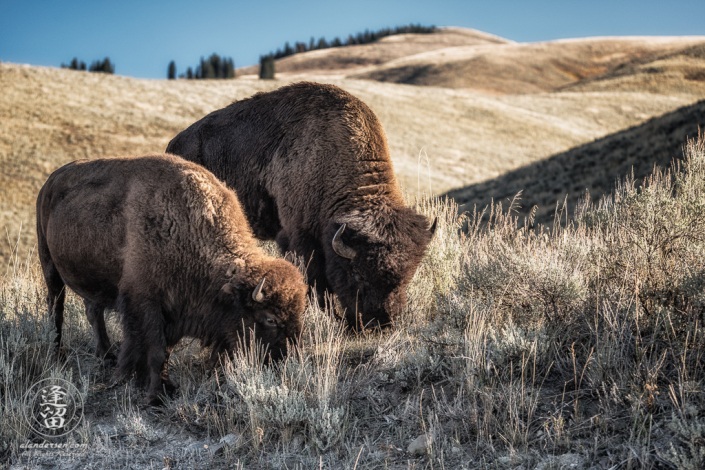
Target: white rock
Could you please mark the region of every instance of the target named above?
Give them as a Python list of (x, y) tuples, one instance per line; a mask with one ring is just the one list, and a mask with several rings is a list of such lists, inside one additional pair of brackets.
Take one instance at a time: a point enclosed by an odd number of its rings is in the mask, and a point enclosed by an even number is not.
[(231, 446), (235, 445), (238, 439), (239, 438), (235, 435), (233, 434), (229, 434), (221, 438), (219, 442), (229, 446)]
[(583, 458), (579, 454), (575, 454), (569, 453), (560, 456), (559, 461), (560, 469), (565, 470), (580, 469), (583, 465)]
[(535, 470), (547, 470), (551, 469), (568, 470), (578, 470), (584, 468), (584, 459), (578, 454), (568, 453), (558, 457), (552, 456), (545, 461), (538, 464), (535, 468)]
[(303, 434), (299, 433), (297, 433), (297, 434), (293, 436), (290, 442), (290, 450), (294, 452), (302, 450), (304, 447), (305, 442), (305, 438)]
[(406, 451), (414, 455), (422, 455), (427, 452), (428, 447), (432, 444), (432, 437), (426, 434), (422, 434), (409, 444), (409, 445)]
[(222, 441), (218, 443), (207, 446), (207, 448), (211, 455), (214, 456), (222, 454), (225, 445)]
[(219, 455), (223, 453), (225, 446), (233, 446), (237, 441), (237, 436), (233, 434), (229, 434), (220, 439), (218, 443), (212, 444), (204, 447), (209, 451), (212, 456)]
[(186, 453), (188, 454), (196, 452), (200, 452), (207, 449), (207, 444), (202, 442), (198, 442), (190, 445), (186, 448)]

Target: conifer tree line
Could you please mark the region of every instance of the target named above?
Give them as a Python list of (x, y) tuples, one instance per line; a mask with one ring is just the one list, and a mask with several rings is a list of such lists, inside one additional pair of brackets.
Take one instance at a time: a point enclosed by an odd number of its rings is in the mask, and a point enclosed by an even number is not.
[[(115, 66), (107, 56), (103, 61), (99, 60), (93, 61), (87, 71), (94, 72), (99, 72), (111, 74), (114, 74)], [(66, 68), (71, 70), (75, 70), (86, 71), (87, 69), (85, 61), (79, 61), (75, 56), (68, 65), (62, 63), (60, 68)]]
[(274, 79), (275, 69), (275, 60), (272, 55), (260, 56), (260, 66), (259, 79)]
[(329, 42), (322, 36), (317, 42), (312, 36), (308, 44), (301, 42), (296, 42), (293, 47), (286, 41), (284, 48), (260, 57), (260, 64), (263, 64), (263, 58), (270, 56), (275, 60), (289, 56), (298, 53), (321, 49), (340, 47), (372, 43), (384, 37), (392, 35), (413, 33), (420, 34), (426, 34), (435, 32), (438, 29), (434, 26), (411, 25), (399, 26), (392, 28), (386, 28), (373, 32), (367, 29), (362, 33), (351, 35), (344, 41), (337, 37)]
[[(233, 59), (228, 57), (222, 57), (214, 53), (206, 59), (201, 56), (200, 63), (194, 68), (188, 67), (185, 73), (180, 74), (178, 78), (195, 79), (230, 79), (235, 77), (235, 68)], [(168, 66), (167, 75), (168, 79), (173, 79), (177, 76), (175, 63), (172, 59)]]

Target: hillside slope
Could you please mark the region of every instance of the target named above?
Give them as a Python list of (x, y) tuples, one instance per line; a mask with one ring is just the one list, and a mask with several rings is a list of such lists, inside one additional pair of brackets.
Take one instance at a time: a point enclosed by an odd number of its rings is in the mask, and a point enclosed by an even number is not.
[[(276, 61), (277, 78), (296, 79), (315, 77), (320, 79), (353, 78), (412, 85), (470, 89), (483, 92), (507, 94), (551, 92), (588, 83), (581, 90), (605, 90), (617, 83), (621, 91), (664, 91), (666, 86), (679, 92), (703, 93), (705, 63), (699, 50), (705, 47), (705, 36), (661, 37), (602, 37), (569, 39), (532, 43), (518, 43), (475, 30), (460, 28), (439, 28), (435, 33), (394, 35), (370, 44), (325, 49), (296, 54)], [(258, 65), (238, 69), (238, 75), (256, 76)]]
[[(611, 134), (705, 98), (700, 79), (701, 49), (696, 38), (654, 39), (654, 44), (661, 44), (659, 55), (647, 55), (625, 67), (616, 66), (601, 79), (590, 77), (550, 92), (523, 93), (499, 93), (523, 88), (528, 83), (542, 84), (541, 79), (529, 74), (514, 84), (488, 73), (486, 90), (412, 85), (357, 79), (344, 79), (340, 69), (299, 71), (268, 82), (240, 76), (234, 80), (144, 80), (52, 68), (0, 63), (0, 229), (6, 229), (8, 242), (0, 242), (0, 263), (7, 259), (17, 239), (22, 253), (34, 245), (34, 200), (47, 175), (63, 164), (76, 159), (162, 152), (173, 135), (210, 112), (262, 90), (273, 89), (295, 80), (307, 79), (339, 85), (367, 103), (379, 117), (387, 134), (396, 174), (407, 191), (441, 193), (499, 177), (505, 173)], [(506, 48), (526, 53), (525, 63), (540, 59), (547, 63), (555, 52), (555, 63), (565, 63), (571, 55), (557, 46), (576, 47), (573, 41), (557, 41), (550, 46), (518, 45), (484, 33), (443, 28), (443, 35), (393, 35), (373, 46), (379, 48), (378, 61), (386, 54), (398, 57), (423, 47), (447, 50), (440, 40), (455, 47)], [(328, 54), (364, 52), (364, 46), (324, 51)], [(664, 44), (672, 48), (685, 42), (697, 44), (663, 54)], [(619, 48), (605, 45), (592, 51), (593, 57)], [(285, 59), (306, 60), (307, 53)], [(377, 64), (350, 69), (355, 73)], [(476, 45), (454, 46), (462, 42)], [(363, 54), (360, 61), (371, 60)]]
[[(372, 70), (352, 75), (354, 77), (396, 83), (457, 88), (469, 88), (498, 93), (532, 93), (552, 91), (593, 78), (609, 74), (616, 68), (627, 74), (632, 63), (643, 63), (688, 48), (705, 45), (705, 37), (627, 37), (623, 38), (587, 38), (534, 43), (461, 46), (421, 53), (389, 62)], [(705, 72), (705, 62), (691, 65)]]
[(271, 83), (225, 81), (217, 87), (198, 81), (172, 81), (165, 87), (166, 81), (139, 80), (126, 77), (42, 67), (35, 67), (1, 63), (0, 68), (0, 191), (0, 230), (7, 233), (6, 240), (0, 243), (0, 266), (5, 266), (12, 246), (19, 240), (21, 257), (34, 245), (35, 235), (34, 207), (36, 195), (50, 173), (64, 164), (77, 159), (162, 152), (171, 138), (182, 129), (208, 112), (228, 104), (234, 99), (248, 96), (260, 89), (276, 87)]
[(662, 54), (656, 57), (651, 55), (629, 61), (616, 67), (608, 73), (590, 78), (568, 85), (563, 89), (574, 91), (635, 90), (635, 89), (660, 93), (677, 93), (686, 91), (705, 95), (705, 42), (671, 52)]
[(481, 209), (492, 201), (509, 201), (522, 190), (519, 213), (527, 216), (533, 206), (537, 206), (536, 223), (552, 224), (557, 201), (562, 202), (567, 195), (569, 216), (573, 215), (575, 205), (587, 190), (595, 202), (614, 189), (616, 181), (631, 173), (638, 180), (650, 174), (655, 164), (666, 169), (672, 162), (683, 158), (683, 146), (688, 138), (698, 137), (699, 129), (705, 129), (705, 100), (649, 120), (644, 123), (569, 150), (509, 172), (495, 179), (450, 191), (446, 195), (460, 204), (463, 210), (470, 211), (476, 206)]
[[(472, 29), (460, 28), (439, 28), (436, 32), (427, 34), (403, 34), (388, 36), (368, 44), (324, 49), (295, 54), (276, 61), (277, 78), (295, 78), (302, 73), (309, 75), (316, 74), (336, 76), (347, 75), (401, 58), (455, 46), (469, 46), (493, 44), (507, 44), (513, 42), (503, 38)], [(258, 74), (259, 66), (250, 66), (237, 69), (237, 75)]]

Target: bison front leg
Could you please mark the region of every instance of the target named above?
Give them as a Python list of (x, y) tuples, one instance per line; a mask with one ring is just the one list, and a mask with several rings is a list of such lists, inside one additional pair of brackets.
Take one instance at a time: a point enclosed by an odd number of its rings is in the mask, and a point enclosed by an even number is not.
[(110, 350), (110, 341), (107, 333), (104, 316), (105, 307), (88, 300), (84, 298), (84, 303), (86, 315), (93, 329), (94, 335), (96, 339), (96, 357), (103, 359), (103, 365), (106, 367), (115, 365), (117, 358)]
[(287, 251), (293, 252), (296, 256), (303, 257), (303, 261), (306, 268), (306, 275), (308, 286), (314, 286), (316, 291), (318, 304), (321, 309), (325, 309), (326, 304), (325, 299), (325, 292), (332, 294), (329, 283), (325, 273), (325, 257), (323, 248), (315, 237), (303, 234), (297, 234), (290, 239), (281, 231), (277, 236), (277, 241), (283, 254)]
[(145, 316), (142, 331), (142, 337), (146, 348), (146, 362), (148, 382), (147, 391), (147, 403), (151, 406), (164, 406), (163, 395), (172, 393), (174, 388), (168, 376), (168, 362), (170, 350), (168, 347), (165, 333), (164, 320), (160, 307), (155, 306), (142, 312)]
[(117, 378), (129, 378), (134, 370), (137, 384), (147, 388), (147, 403), (152, 406), (160, 406), (164, 403), (161, 397), (164, 392), (163, 379), (168, 359), (167, 350), (167, 343), (164, 330), (164, 320), (160, 306), (151, 302), (134, 302), (126, 295), (121, 295), (119, 299), (119, 308), (123, 314), (123, 333), (124, 337), (118, 360)]
[(165, 351), (165, 356), (160, 375), (163, 390), (167, 395), (172, 396), (178, 388), (177, 385), (172, 382), (170, 378), (168, 368), (169, 358), (172, 351), (174, 347), (167, 347)]

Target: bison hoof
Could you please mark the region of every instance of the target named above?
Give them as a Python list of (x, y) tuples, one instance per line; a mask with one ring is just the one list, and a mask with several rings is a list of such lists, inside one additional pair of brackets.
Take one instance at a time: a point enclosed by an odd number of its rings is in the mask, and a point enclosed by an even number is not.
[(109, 352), (103, 355), (99, 355), (98, 357), (102, 357), (103, 359), (102, 363), (104, 368), (112, 368), (116, 366), (117, 364), (117, 357), (111, 352)]
[(56, 350), (55, 355), (55, 359), (57, 363), (61, 363), (66, 361), (67, 360), (67, 356), (65, 351), (63, 347), (58, 347)]
[(148, 396), (147, 399), (147, 403), (148, 407), (157, 408), (161, 408), (165, 407), (165, 404), (164, 397), (160, 396)]
[(162, 382), (163, 387), (164, 391), (167, 396), (172, 397), (178, 388), (178, 385), (175, 384), (170, 380)]

